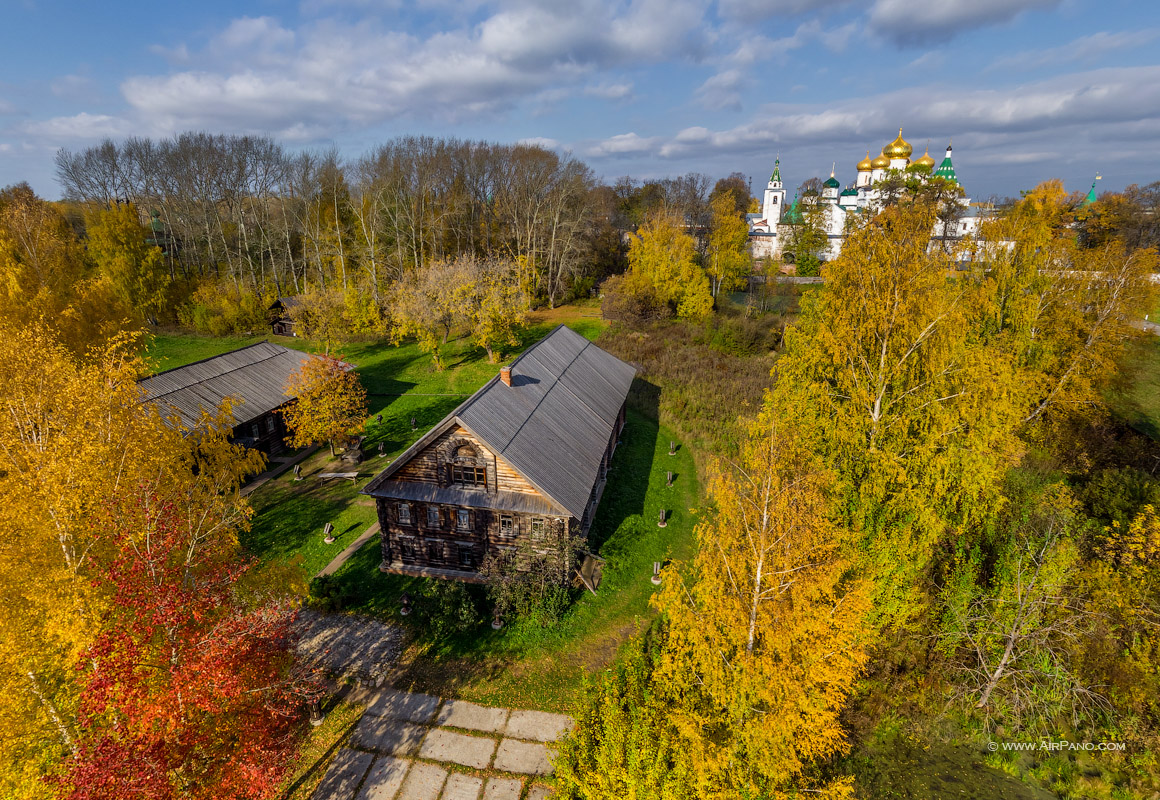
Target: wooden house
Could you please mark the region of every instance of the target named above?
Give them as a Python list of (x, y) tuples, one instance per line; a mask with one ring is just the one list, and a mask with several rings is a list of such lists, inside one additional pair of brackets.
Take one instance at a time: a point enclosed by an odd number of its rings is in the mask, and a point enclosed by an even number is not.
[(267, 308), (273, 335), (284, 336), (297, 336), (294, 320), (289, 311), (300, 304), (300, 298), (296, 296), (278, 298)]
[(186, 428), (196, 425), (203, 411), (214, 412), (226, 398), (232, 399), (235, 422), (233, 430), (234, 441), (270, 454), (282, 451), (287, 433), (279, 409), (296, 399), (286, 394), (287, 381), (312, 355), (267, 342), (260, 342), (237, 350), (153, 375), (140, 381), (145, 401), (157, 404), (164, 415), (176, 414)]
[(363, 493), (375, 498), (381, 530), (382, 571), (476, 581), (482, 561), (493, 548), (512, 548), (525, 536), (532, 541), (558, 541), (564, 531), (586, 537), (605, 485), (607, 472), (625, 421), (625, 402), (636, 369), (604, 351), (562, 324), (524, 353), (421, 438), (364, 488)]

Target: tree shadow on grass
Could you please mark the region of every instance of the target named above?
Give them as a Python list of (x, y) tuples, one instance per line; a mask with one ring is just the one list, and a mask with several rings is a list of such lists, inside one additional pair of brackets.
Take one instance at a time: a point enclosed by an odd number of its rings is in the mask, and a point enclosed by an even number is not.
[(264, 559), (289, 555), (300, 551), (309, 539), (319, 536), (325, 523), (334, 519), (347, 506), (345, 502), (324, 497), (314, 488), (301, 491), (284, 490), (277, 498), (263, 506), (255, 515), (251, 529), (240, 537), (241, 543), (252, 553)]
[[(367, 455), (365, 463), (368, 469), (375, 470), (382, 467), (376, 461), (378, 443), (383, 443), (384, 453), (395, 453), (403, 449), (422, 436), (469, 396), (455, 394), (444, 396), (405, 395), (394, 399), (389, 408), (383, 412), (383, 420), (380, 424), (372, 417), (365, 429), (364, 451)], [(412, 418), (416, 424), (412, 428)]]
[(643, 514), (659, 433), (657, 418), (660, 392), (658, 387), (638, 378), (633, 381), (629, 396), (629, 414), (620, 443), (612, 460), (606, 487), (589, 533), (589, 547), (596, 553), (628, 517)]

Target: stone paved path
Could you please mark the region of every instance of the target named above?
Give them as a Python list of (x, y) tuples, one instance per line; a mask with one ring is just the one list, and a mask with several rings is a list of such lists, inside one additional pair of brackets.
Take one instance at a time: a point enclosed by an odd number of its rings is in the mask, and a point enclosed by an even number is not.
[(367, 705), (346, 746), (339, 749), (311, 800), (543, 800), (552, 796), (552, 788), (535, 780), (552, 774), (553, 745), (571, 728), (572, 720), (565, 715), (487, 707), (459, 700), (444, 700), (430, 695), (386, 689), (362, 694)]

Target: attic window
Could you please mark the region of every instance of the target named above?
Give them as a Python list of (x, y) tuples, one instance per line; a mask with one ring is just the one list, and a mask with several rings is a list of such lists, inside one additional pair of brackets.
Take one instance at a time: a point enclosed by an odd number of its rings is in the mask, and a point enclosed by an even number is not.
[(451, 468), (452, 477), (452, 481), (457, 484), (468, 486), (482, 487), (486, 486), (486, 469), (482, 467), (453, 464)]

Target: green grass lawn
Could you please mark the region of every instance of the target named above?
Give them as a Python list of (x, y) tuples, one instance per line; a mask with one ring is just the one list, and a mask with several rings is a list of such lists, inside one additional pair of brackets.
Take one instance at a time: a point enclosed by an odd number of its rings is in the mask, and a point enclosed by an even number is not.
[[(337, 555), (376, 521), (376, 512), (369, 499), (358, 494), (360, 488), (369, 481), (376, 459), (372, 458), (359, 471), (367, 476), (354, 483), (346, 480), (318, 480), (317, 472), (330, 471), (329, 451), (324, 449), (303, 463), (302, 481), (296, 481), (289, 471), (263, 486), (251, 496), (254, 513), (251, 530), (240, 537), (241, 542), (250, 552), (258, 555), (263, 565), (278, 561), (287, 588), (299, 590)], [(328, 521), (333, 525), (334, 544), (324, 543), (323, 528)]]
[(259, 342), (267, 340), (293, 348), (298, 341), (292, 338), (267, 335), (214, 337), (189, 334), (158, 333), (150, 337), (146, 349), (146, 356), (158, 372), (171, 369), (209, 358)]
[(1108, 394), (1108, 400), (1115, 413), (1133, 427), (1160, 442), (1160, 337), (1149, 334), (1132, 343), (1124, 360), (1121, 380)]
[[(584, 591), (560, 623), (549, 629), (513, 624), (495, 633), (485, 621), (466, 634), (434, 642), (423, 639), (425, 621), (419, 613), (406, 618), (398, 616), (398, 596), (404, 591), (421, 595), (423, 579), (381, 574), (377, 569), (381, 559), (378, 540), (367, 543), (334, 577), (347, 608), (408, 625), (418, 639), (395, 685), (487, 704), (548, 710), (568, 710), (578, 698), (584, 672), (597, 670), (610, 663), (622, 643), (653, 616), (647, 602), (657, 588), (650, 583), (653, 562), (688, 558), (693, 552), (694, 509), (699, 498), (692, 454), (681, 446), (674, 457), (667, 455), (671, 434), (646, 416), (630, 411), (622, 443), (614, 458), (609, 480), (590, 535), (590, 545), (606, 562), (602, 583), (596, 596)], [(658, 528), (657, 521), (661, 507), (670, 513), (666, 528)], [(666, 487), (666, 471), (675, 472), (674, 486)]]
[[(624, 640), (652, 617), (647, 601), (656, 589), (649, 581), (653, 562), (690, 556), (693, 548), (693, 510), (699, 498), (692, 454), (683, 447), (671, 458), (667, 453), (672, 434), (649, 417), (632, 411), (590, 536), (590, 547), (608, 561), (597, 597), (583, 591), (560, 624), (548, 629), (514, 623), (497, 633), (484, 621), (468, 633), (437, 641), (423, 635), (424, 620), (419, 612), (404, 620), (415, 636), (396, 684), (487, 703), (546, 709), (568, 709), (579, 694), (583, 673), (609, 664)], [(339, 471), (325, 447), (302, 463), (302, 482), (288, 472), (257, 489), (250, 497), (255, 511), (251, 530), (242, 536), (242, 544), (259, 559), (261, 580), (304, 595), (311, 578), (375, 520), (375, 509), (358, 491), (377, 472), (497, 372), (482, 349), (463, 337), (450, 341), (445, 351), (447, 370), (435, 371), (429, 356), (412, 343), (396, 346), (383, 342), (352, 343), (340, 349), (341, 356), (356, 365), (369, 397), (366, 453), (358, 482), (317, 480), (316, 472)], [(397, 596), (407, 588), (421, 594), (420, 579), (384, 575), (377, 570), (381, 557), (377, 537), (361, 549), (335, 576), (337, 591), (350, 609), (397, 621)], [(310, 341), (280, 337), (211, 338), (185, 335), (157, 335), (146, 353), (164, 370), (266, 339), (310, 352), (319, 349)], [(562, 322), (592, 340), (606, 328), (596, 303), (588, 302), (534, 313), (518, 344), (502, 356), (506, 363)], [(323, 543), (324, 523), (333, 523), (337, 542)], [(656, 521), (662, 506), (671, 513), (666, 528), (658, 528)], [(665, 485), (669, 469), (678, 475), (672, 488)], [(385, 458), (377, 457), (378, 443), (384, 443)]]

